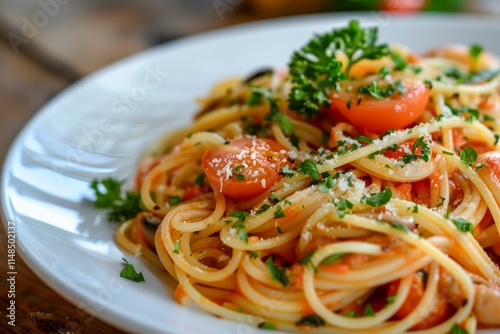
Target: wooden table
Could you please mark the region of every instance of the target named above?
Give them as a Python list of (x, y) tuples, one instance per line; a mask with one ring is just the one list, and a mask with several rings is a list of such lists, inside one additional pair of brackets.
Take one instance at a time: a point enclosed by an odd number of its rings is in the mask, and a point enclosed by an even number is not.
[[(217, 1), (191, 0), (106, 1), (90, 0), (71, 3), (66, 0), (54, 0), (23, 2), (15, 0), (2, 0), (0, 12), (0, 161), (2, 166), (8, 149), (18, 132), (47, 101), (74, 82), (88, 74), (114, 61), (152, 46), (186, 35), (243, 22), (284, 14), (275, 4), (270, 8), (259, 10), (258, 4), (266, 6), (267, 2), (257, 1), (246, 1), (232, 7), (216, 7)], [(3, 278), (8, 271), (7, 260), (7, 235), (1, 223), (0, 232), (0, 271), (2, 276), (0, 299), (0, 333), (121, 333), (123, 332), (85, 314), (74, 305), (65, 300), (38, 278), (17, 254), (16, 261), (16, 327), (8, 326), (7, 309), (9, 304), (7, 280)], [(303, 12), (319, 10), (318, 6), (309, 9), (303, 7), (295, 9)], [(324, 0), (315, 0), (311, 3), (319, 3)], [(49, 5), (42, 7), (41, 2)]]

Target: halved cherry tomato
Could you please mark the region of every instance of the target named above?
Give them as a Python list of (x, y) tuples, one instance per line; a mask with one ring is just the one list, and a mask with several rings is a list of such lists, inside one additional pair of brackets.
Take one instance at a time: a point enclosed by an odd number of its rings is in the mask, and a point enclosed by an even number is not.
[(208, 181), (226, 195), (239, 200), (243, 200), (252, 198), (264, 192), (281, 179), (280, 170), (287, 162), (287, 151), (282, 145), (272, 140), (264, 139), (238, 138), (232, 140), (226, 145), (221, 145), (207, 151), (202, 158), (202, 165)]
[(377, 99), (369, 95), (352, 92), (341, 91), (332, 93), (330, 113), (339, 113), (355, 126), (361, 129), (376, 132), (382, 132), (389, 129), (402, 129), (410, 125), (422, 114), (426, 107), (429, 97), (429, 89), (421, 82), (403, 82), (406, 91), (402, 94), (396, 92), (387, 98)]

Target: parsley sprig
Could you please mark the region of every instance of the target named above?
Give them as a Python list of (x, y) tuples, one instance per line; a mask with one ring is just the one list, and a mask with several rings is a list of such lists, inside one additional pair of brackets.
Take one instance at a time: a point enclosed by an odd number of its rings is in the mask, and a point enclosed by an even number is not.
[(121, 188), (123, 182), (118, 181), (110, 177), (109, 177), (100, 181), (95, 179), (90, 186), (94, 191), (96, 198), (94, 202), (94, 207), (102, 209), (112, 209), (108, 214), (108, 220), (115, 222), (122, 222), (135, 217), (138, 213), (143, 211), (140, 194), (135, 192), (126, 192), (124, 195)]
[(143, 276), (142, 272), (137, 272), (133, 265), (128, 262), (125, 258), (122, 258), (123, 262), (124, 262), (125, 266), (121, 271), (120, 273), (120, 277), (125, 278), (131, 280), (135, 282), (145, 282), (144, 276)]
[[(391, 53), (387, 44), (377, 44), (378, 31), (377, 27), (362, 28), (357, 20), (351, 20), (347, 27), (316, 35), (301, 49), (293, 53), (289, 66), (291, 78), (294, 85), (289, 95), (289, 108), (304, 116), (309, 120), (314, 116), (320, 114), (321, 107), (330, 108), (329, 91), (333, 89), (338, 91), (340, 87), (339, 82), (347, 78), (352, 66), (363, 59), (378, 59)], [(342, 71), (342, 64), (335, 56), (337, 51), (343, 52), (347, 57), (347, 64), (345, 72)]]
[(382, 191), (369, 197), (363, 196), (361, 199), (361, 203), (367, 204), (374, 207), (378, 207), (388, 203), (391, 200), (392, 196), (392, 192), (389, 187), (384, 187), (386, 188)]

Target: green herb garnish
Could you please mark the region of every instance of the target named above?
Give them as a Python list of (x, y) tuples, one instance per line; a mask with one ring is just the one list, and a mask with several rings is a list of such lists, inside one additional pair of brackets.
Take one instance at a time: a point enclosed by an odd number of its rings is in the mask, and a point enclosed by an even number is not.
[[(358, 21), (352, 19), (346, 28), (335, 29), (330, 32), (315, 35), (304, 47), (293, 53), (289, 66), (291, 78), (294, 85), (289, 95), (289, 108), (304, 116), (309, 120), (316, 115), (320, 115), (321, 107), (330, 108), (329, 94), (331, 90), (340, 90), (339, 82), (347, 77), (352, 66), (363, 59), (378, 59), (391, 53), (387, 44), (377, 44), (378, 29), (374, 27), (370, 28), (361, 28)], [(336, 51), (342, 51), (347, 57), (347, 65), (346, 72), (342, 72), (342, 63), (335, 58)]]
[(471, 232), (473, 235), (474, 231), (474, 227), (473, 224), (464, 219), (459, 217), (460, 218), (453, 219), (453, 222), (456, 227), (462, 232)]
[(315, 163), (309, 160), (305, 160), (298, 165), (298, 173), (303, 175), (307, 175), (314, 179), (314, 180), (318, 180), (319, 176), (319, 173), (317, 167)]
[(325, 322), (322, 318), (315, 314), (311, 315), (309, 315), (304, 317), (296, 323), (296, 326), (303, 326), (316, 327), (320, 327), (325, 325)]
[(117, 222), (123, 222), (134, 217), (140, 212), (144, 211), (140, 198), (140, 193), (132, 192), (126, 192), (123, 197), (121, 187), (123, 183), (110, 177), (100, 181), (96, 180), (92, 181), (90, 187), (94, 190), (96, 198), (93, 205), (97, 208), (106, 209), (111, 209), (107, 216), (110, 221)]
[(376, 194), (369, 197), (363, 196), (361, 199), (361, 203), (367, 204), (374, 207), (378, 207), (385, 204), (389, 202), (392, 197), (392, 191), (387, 186), (384, 190)]
[(136, 282), (145, 282), (144, 276), (141, 272), (137, 272), (132, 264), (131, 264), (124, 258), (122, 258), (126, 265), (125, 266), (121, 271), (119, 276), (130, 280)]
[(462, 150), (460, 150), (459, 154), (461, 162), (469, 166), (476, 161), (477, 157), (477, 152), (472, 147), (468, 146), (467, 146)]
[(274, 281), (278, 280), (285, 288), (288, 284), (289, 280), (286, 274), (286, 270), (283, 268), (278, 267), (274, 264), (273, 260), (270, 256), (266, 261), (266, 265), (269, 273), (273, 282)]

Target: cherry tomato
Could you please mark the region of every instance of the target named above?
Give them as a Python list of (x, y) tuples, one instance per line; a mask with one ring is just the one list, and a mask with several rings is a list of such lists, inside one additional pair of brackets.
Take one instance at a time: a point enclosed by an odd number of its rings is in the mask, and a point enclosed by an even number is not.
[(344, 91), (332, 93), (330, 113), (334, 114), (339, 113), (355, 126), (361, 129), (376, 132), (381, 132), (391, 129), (402, 129), (410, 125), (422, 114), (426, 107), (429, 97), (429, 89), (421, 82), (403, 82), (406, 91), (402, 94), (397, 92), (386, 98), (378, 99), (369, 95)]
[(287, 149), (273, 140), (265, 139), (238, 138), (232, 140), (226, 145), (221, 145), (207, 151), (202, 158), (202, 166), (207, 178), (211, 185), (219, 189), (223, 194), (239, 200), (249, 199), (258, 195), (264, 192), (281, 179), (280, 170), (287, 162)]

